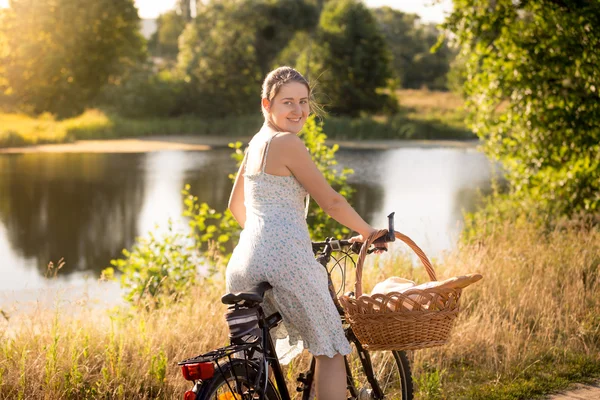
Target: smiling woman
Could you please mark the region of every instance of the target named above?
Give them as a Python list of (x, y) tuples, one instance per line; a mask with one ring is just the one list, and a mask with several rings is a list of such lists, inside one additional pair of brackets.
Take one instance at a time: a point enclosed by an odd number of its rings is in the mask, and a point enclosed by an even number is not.
[(329, 216), (360, 235), (350, 239), (360, 241), (376, 230), (359, 216), (342, 195), (332, 188), (311, 157), (304, 141), (298, 136), (312, 110), (310, 85), (300, 73), (291, 67), (280, 67), (270, 72), (263, 82), (261, 106), (265, 121), (263, 127), (251, 140), (233, 186), (228, 208), (244, 230), (227, 266), (227, 292), (242, 292), (261, 282), (267, 282), (273, 287), (265, 296), (264, 308), (267, 316), (278, 310), (283, 317), (283, 324), (276, 333), (276, 337), (283, 340), (287, 349), (279, 354), (299, 353), (305, 347), (317, 358), (315, 378), (317, 397), (332, 400), (346, 399), (346, 379), (343, 355), (349, 354), (351, 349), (343, 331), (338, 312), (329, 292), (327, 273), (314, 258), (306, 219), (309, 194)]

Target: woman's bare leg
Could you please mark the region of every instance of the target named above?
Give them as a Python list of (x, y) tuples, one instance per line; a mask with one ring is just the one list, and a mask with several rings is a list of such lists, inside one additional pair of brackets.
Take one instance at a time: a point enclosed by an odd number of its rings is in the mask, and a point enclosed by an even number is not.
[(315, 379), (317, 399), (320, 400), (347, 400), (346, 393), (346, 373), (343, 355), (337, 354), (332, 358), (325, 356), (316, 356), (316, 362)]

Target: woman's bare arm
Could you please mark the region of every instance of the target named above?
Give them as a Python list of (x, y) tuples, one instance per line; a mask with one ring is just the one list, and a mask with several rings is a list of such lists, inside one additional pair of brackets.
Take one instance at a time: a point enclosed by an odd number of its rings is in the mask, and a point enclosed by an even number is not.
[(246, 210), (244, 202), (245, 201), (244, 194), (244, 176), (246, 161), (246, 156), (245, 156), (239, 169), (236, 177), (234, 183), (231, 194), (229, 200), (228, 207), (231, 211), (234, 217), (243, 229), (244, 228), (246, 219)]
[(314, 163), (302, 140), (295, 135), (290, 133), (285, 133), (278, 136), (271, 145), (277, 146), (272, 152), (278, 155), (278, 161), (283, 162), (290, 171), (309, 193), (312, 197), (326, 213), (340, 223), (366, 237), (375, 229), (365, 222), (351, 206), (344, 197), (335, 191), (330, 185)]

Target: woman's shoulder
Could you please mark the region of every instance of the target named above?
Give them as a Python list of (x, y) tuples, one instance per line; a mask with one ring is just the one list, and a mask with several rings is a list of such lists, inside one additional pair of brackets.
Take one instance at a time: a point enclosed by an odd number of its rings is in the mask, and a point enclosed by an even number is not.
[(272, 140), (274, 141), (276, 140), (280, 142), (302, 142), (302, 141), (298, 136), (297, 134), (290, 132), (285, 131), (281, 131), (275, 133)]
[(299, 149), (304, 149), (305, 145), (302, 139), (298, 137), (296, 133), (282, 131), (276, 133), (272, 140), (272, 144), (273, 144), (282, 150), (286, 153), (297, 151)]
[(291, 132), (285, 131), (279, 131), (274, 134), (278, 137), (284, 137), (293, 136), (297, 137), (297, 135)]

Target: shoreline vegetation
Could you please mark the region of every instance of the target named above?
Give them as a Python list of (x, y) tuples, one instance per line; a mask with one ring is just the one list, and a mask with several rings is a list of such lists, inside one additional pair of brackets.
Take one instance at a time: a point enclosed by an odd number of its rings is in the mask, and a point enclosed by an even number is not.
[[(76, 117), (62, 120), (58, 120), (48, 113), (34, 118), (23, 114), (0, 113), (0, 149), (47, 144), (72, 143), (79, 140), (99, 140), (129, 138), (151, 138), (157, 136), (187, 136), (240, 138), (249, 136), (260, 128), (262, 121), (262, 115), (231, 117), (220, 119), (206, 119), (190, 116), (184, 116), (173, 118), (153, 118), (131, 119), (105, 113), (97, 109), (91, 109)], [(400, 103), (400, 112), (392, 116), (366, 116), (358, 118), (338, 117), (324, 117), (325, 130), (330, 139), (346, 141), (381, 140), (429, 140), (462, 141), (476, 140), (476, 136), (465, 127), (465, 113), (462, 109), (462, 100), (455, 94), (448, 92), (432, 92), (425, 90), (401, 90), (397, 93)]]
[[(446, 257), (441, 265), (433, 262), (440, 279), (475, 272), (481, 273), (485, 279), (465, 289), (461, 302), (461, 311), (448, 344), (442, 347), (410, 352), (418, 400), (459, 399), (535, 399), (566, 388), (575, 382), (591, 382), (600, 376), (600, 281), (589, 279), (600, 261), (600, 231), (562, 225), (549, 233), (530, 221), (506, 222), (494, 224), (486, 235), (464, 243)], [(54, 398), (110, 398), (163, 399), (180, 397), (191, 386), (181, 376), (177, 361), (227, 343), (227, 330), (223, 315), (226, 308), (218, 301), (224, 286), (224, 270), (220, 269), (201, 280), (184, 300), (151, 310), (123, 307), (104, 310), (93, 309), (87, 304), (73, 304), (75, 310), (67, 311), (48, 304), (46, 312), (39, 310), (30, 315), (0, 318), (0, 399), (39, 397)], [(396, 251), (393, 256), (370, 259), (365, 275), (365, 288), (370, 288), (385, 277), (402, 276), (420, 282), (427, 281), (423, 268), (414, 268), (410, 257)], [(285, 369), (292, 390), (296, 374), (307, 367), (308, 358), (306, 352)]]

